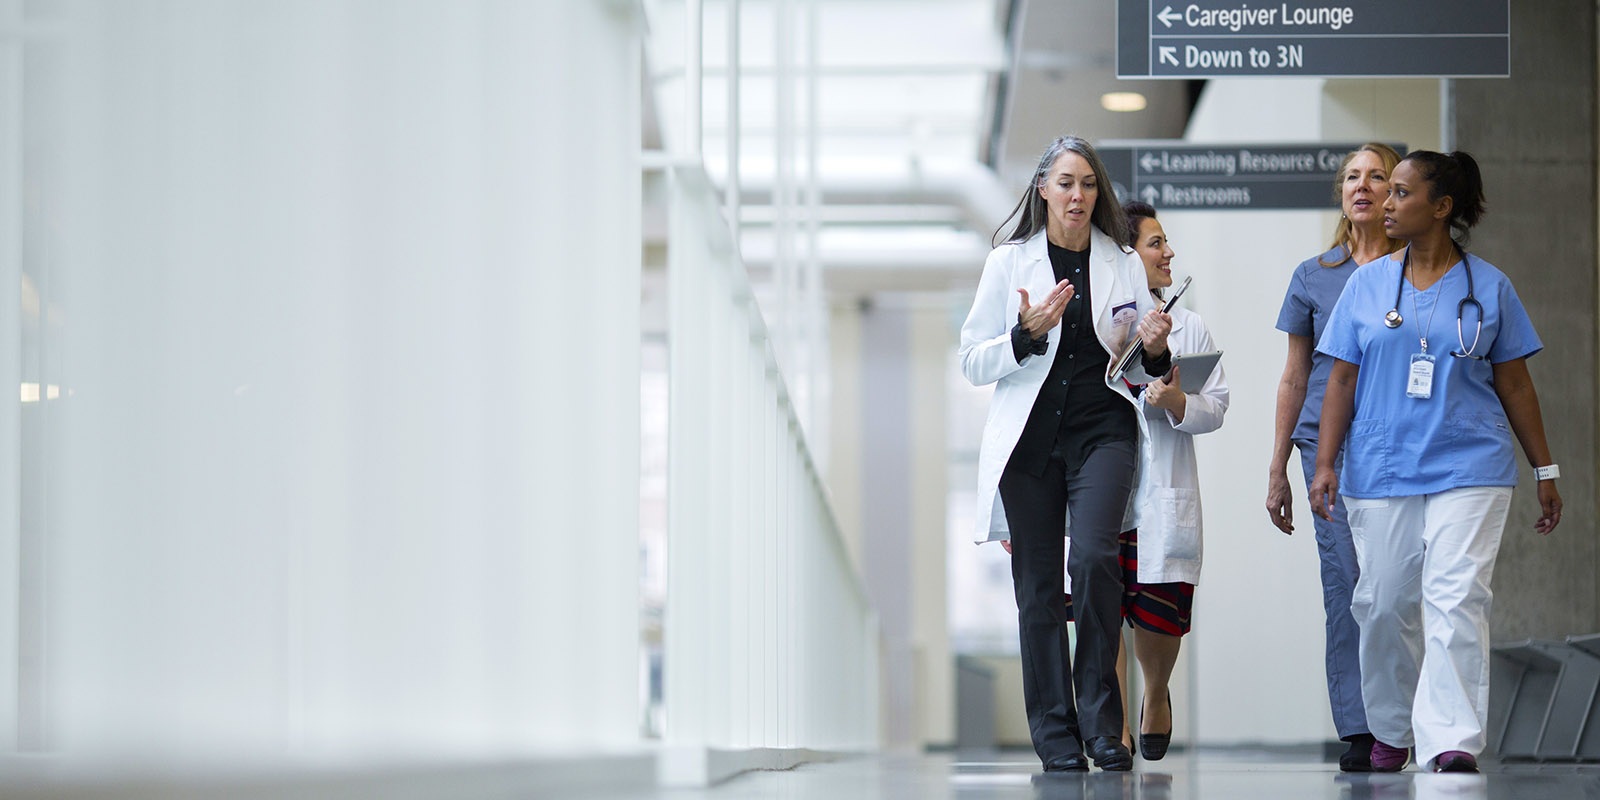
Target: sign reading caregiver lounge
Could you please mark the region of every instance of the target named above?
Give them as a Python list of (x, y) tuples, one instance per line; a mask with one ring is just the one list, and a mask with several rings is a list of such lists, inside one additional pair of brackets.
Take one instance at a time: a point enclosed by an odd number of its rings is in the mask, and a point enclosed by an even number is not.
[(1339, 77), (1505, 77), (1509, 75), (1509, 0), (1349, 0), (1345, 2), (1234, 0), (1202, 0), (1187, 3), (1156, 0), (1118, 0), (1117, 75), (1126, 78), (1205, 78), (1254, 76)]
[[(1357, 142), (1284, 145), (1202, 145), (1158, 141), (1119, 144), (1111, 142), (1097, 148), (1109, 173), (1120, 200), (1141, 199), (1162, 211), (1187, 209), (1230, 210), (1338, 209), (1332, 183), (1343, 157), (1361, 144)], [(1391, 143), (1400, 152), (1406, 152), (1404, 145)]]

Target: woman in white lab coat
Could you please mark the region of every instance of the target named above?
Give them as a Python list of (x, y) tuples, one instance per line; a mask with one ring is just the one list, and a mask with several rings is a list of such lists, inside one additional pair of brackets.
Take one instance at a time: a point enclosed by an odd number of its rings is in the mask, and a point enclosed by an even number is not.
[[(1147, 421), (1149, 440), (1139, 494), (1139, 528), (1124, 532), (1119, 540), (1126, 587), (1123, 613), (1133, 631), (1134, 652), (1141, 668), (1145, 689), (1141, 705), (1138, 751), (1149, 761), (1164, 758), (1173, 729), (1169, 684), (1183, 635), (1189, 632), (1194, 589), (1200, 575), (1202, 548), (1199, 479), (1193, 437), (1219, 428), (1230, 401), (1222, 365), (1218, 363), (1197, 394), (1181, 391), (1181, 365), (1139, 390), (1139, 399)], [(1134, 249), (1141, 256), (1151, 293), (1159, 298), (1164, 288), (1172, 286), (1171, 261), (1174, 255), (1153, 207), (1135, 200), (1124, 205)], [(1198, 314), (1186, 309), (1174, 308), (1168, 343), (1174, 356), (1215, 351), (1212, 337)], [(1119, 657), (1119, 677), (1124, 676), (1123, 658)], [(1132, 743), (1126, 728), (1123, 741)]]
[[(1170, 317), (1155, 310), (1142, 262), (1127, 246), (1126, 223), (1100, 159), (1086, 140), (1064, 136), (1047, 147), (1012, 217), (1019, 220), (1009, 236), (987, 258), (971, 312), (962, 328), (960, 354), (964, 375), (975, 385), (996, 384), (980, 449), (976, 520), (978, 541), (1008, 540), (1019, 619), (1025, 701), (1033, 743), (1046, 771), (1086, 770), (1090, 759), (1103, 770), (1129, 770), (1133, 759), (1119, 737), (1123, 728), (1122, 699), (1116, 673), (1123, 586), (1115, 539), (1127, 527), (1146, 433), (1144, 418), (1128, 383), (1112, 375), (1115, 361), (1136, 335), (1146, 351), (1128, 371), (1128, 379), (1141, 384), (1167, 372)], [(1063, 559), (1078, 595), (1076, 669), (1069, 651)], [(1065, 553), (1068, 508), (1072, 517), (1070, 558)]]

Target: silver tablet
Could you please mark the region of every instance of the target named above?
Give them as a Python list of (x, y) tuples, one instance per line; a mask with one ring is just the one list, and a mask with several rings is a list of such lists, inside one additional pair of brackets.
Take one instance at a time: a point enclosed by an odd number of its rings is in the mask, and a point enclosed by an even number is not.
[(1172, 362), (1173, 368), (1182, 367), (1179, 373), (1180, 389), (1185, 393), (1196, 393), (1200, 392), (1223, 354), (1222, 350), (1208, 352), (1180, 354), (1174, 356)]

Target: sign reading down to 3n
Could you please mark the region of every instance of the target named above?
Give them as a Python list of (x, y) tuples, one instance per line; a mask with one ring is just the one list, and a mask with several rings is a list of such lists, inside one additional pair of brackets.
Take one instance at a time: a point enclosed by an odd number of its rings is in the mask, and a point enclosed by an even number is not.
[(1174, 79), (1275, 76), (1318, 77), (1505, 77), (1509, 75), (1509, 0), (1350, 0), (1320, 3), (1315, 0), (1197, 0), (1193, 2), (1163, 2), (1159, 0), (1118, 0), (1117, 77)]

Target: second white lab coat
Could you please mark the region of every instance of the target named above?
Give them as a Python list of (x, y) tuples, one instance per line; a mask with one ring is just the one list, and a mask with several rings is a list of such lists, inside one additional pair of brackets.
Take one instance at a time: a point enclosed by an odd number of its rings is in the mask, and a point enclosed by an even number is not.
[[(1199, 393), (1187, 393), (1184, 420), (1178, 424), (1166, 410), (1141, 404), (1147, 424), (1149, 447), (1142, 449), (1145, 460), (1136, 502), (1140, 507), (1138, 534), (1138, 582), (1151, 584), (1177, 582), (1198, 583), (1202, 558), (1202, 523), (1199, 478), (1193, 436), (1219, 429), (1229, 404), (1229, 392), (1220, 360)], [(1167, 342), (1174, 355), (1216, 350), (1211, 336), (1198, 314), (1180, 307), (1172, 312), (1173, 326)]]

